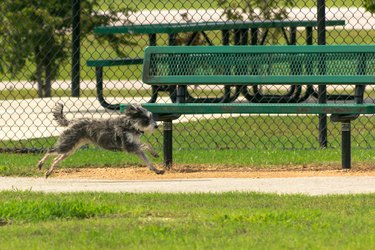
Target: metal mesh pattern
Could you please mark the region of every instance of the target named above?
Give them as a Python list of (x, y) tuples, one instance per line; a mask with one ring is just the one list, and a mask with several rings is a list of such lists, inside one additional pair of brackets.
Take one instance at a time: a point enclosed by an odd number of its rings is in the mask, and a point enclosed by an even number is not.
[[(23, 1), (3, 0), (0, 5), (0, 151), (35, 151), (52, 147), (63, 128), (57, 127), (50, 112), (57, 101), (63, 103), (68, 119), (86, 117), (103, 119), (120, 115), (118, 110), (108, 108), (103, 101), (116, 107), (120, 103), (173, 102), (176, 94), (173, 86), (150, 87), (142, 82), (142, 61), (146, 46), (255, 46), (260, 47), (271, 45), (299, 46), (309, 44), (375, 44), (375, 29), (374, 4), (366, 0), (367, 6), (360, 1), (326, 1), (325, 13), (326, 27), (323, 31), (318, 26), (318, 1), (210, 0), (101, 1), (97, 0), (49, 1)], [(318, 116), (292, 115), (200, 115), (181, 117), (174, 125), (174, 146), (176, 150), (215, 149), (308, 149), (321, 147), (319, 124), (323, 124), (327, 134), (323, 147), (340, 147), (340, 124), (320, 121)], [(306, 75), (319, 73), (320, 55), (307, 53), (287, 54), (262, 54), (241, 53), (230, 56), (223, 53), (219, 59), (208, 54), (180, 55), (179, 59), (190, 60), (185, 68), (170, 68), (175, 59), (168, 55), (158, 56), (153, 66), (155, 75), (183, 74), (189, 76), (206, 74), (219, 76), (235, 74), (248, 75)], [(285, 102), (318, 102), (322, 94), (317, 87), (282, 85), (270, 86), (260, 85), (255, 86), (225, 88), (221, 85), (203, 86), (188, 86), (190, 102), (217, 102), (227, 95), (229, 101), (274, 103)], [(327, 52), (324, 57), (327, 75), (374, 75), (374, 55), (346, 53), (334, 58)], [(352, 147), (373, 148), (375, 144), (374, 116), (363, 116), (352, 122), (353, 138)], [(327, 102), (353, 102), (355, 93), (354, 86), (337, 84), (326, 88)], [(102, 68), (102, 90), (98, 92), (97, 68), (87, 66), (87, 60), (108, 60), (109, 64)], [(146, 137), (160, 152), (163, 144), (162, 132)], [(374, 103), (374, 84), (367, 84), (363, 99), (367, 103)], [(365, 70), (357, 71), (360, 64), (366, 64)], [(108, 66), (116, 59), (116, 66)], [(116, 29), (104, 28), (114, 26), (121, 27)]]
[[(282, 53), (264, 53), (260, 54), (248, 53), (221, 53), (205, 54), (201, 53), (191, 54), (153, 54), (150, 59), (151, 63), (150, 68), (156, 69), (149, 73), (152, 76), (161, 76), (165, 75), (176, 76), (188, 76), (211, 75), (219, 76), (222, 75), (246, 75), (250, 76), (263, 75), (281, 76), (296, 75), (328, 75), (332, 76), (359, 75), (374, 75), (375, 71), (375, 53), (357, 54), (359, 53), (342, 53), (338, 55), (337, 53), (321, 53), (296, 53), (292, 54)], [(324, 62), (324, 72), (322, 72), (322, 62)], [(365, 66), (358, 72), (359, 66)]]

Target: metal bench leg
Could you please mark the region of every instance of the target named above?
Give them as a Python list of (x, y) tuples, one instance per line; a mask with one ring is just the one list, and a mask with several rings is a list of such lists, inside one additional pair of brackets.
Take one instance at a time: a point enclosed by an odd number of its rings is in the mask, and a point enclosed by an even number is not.
[(166, 120), (168, 121), (164, 121), (164, 143), (163, 141), (164, 147), (163, 149), (164, 153), (164, 164), (166, 169), (171, 169), (173, 161), (172, 148), (173, 150), (172, 139), (172, 120)]
[(343, 170), (347, 170), (351, 168), (351, 126), (350, 121), (346, 121), (341, 123), (342, 129), (342, 168)]
[(111, 104), (106, 101), (104, 97), (103, 90), (103, 67), (99, 66), (97, 66), (96, 69), (96, 82), (97, 96), (98, 100), (102, 107), (112, 110), (120, 110), (120, 104)]
[(343, 170), (347, 170), (351, 168), (351, 122), (359, 117), (359, 114), (347, 114), (349, 115), (341, 114), (332, 114), (331, 117), (331, 121), (334, 122), (341, 122), (342, 140), (342, 168)]

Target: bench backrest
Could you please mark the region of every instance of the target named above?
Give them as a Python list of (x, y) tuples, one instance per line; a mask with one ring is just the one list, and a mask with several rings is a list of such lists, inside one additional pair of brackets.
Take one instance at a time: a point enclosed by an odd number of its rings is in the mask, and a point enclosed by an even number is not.
[(223, 84), (236, 85), (267, 84), (375, 84), (375, 45), (309, 45), (287, 46), (273, 45), (271, 46), (151, 46), (146, 48), (144, 57), (143, 80), (146, 84), (165, 85), (181, 85), (206, 84), (219, 85)]

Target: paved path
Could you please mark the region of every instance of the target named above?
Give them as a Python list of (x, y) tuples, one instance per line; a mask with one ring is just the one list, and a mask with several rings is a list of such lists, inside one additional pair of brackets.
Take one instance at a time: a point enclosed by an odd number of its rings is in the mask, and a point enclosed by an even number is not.
[[(223, 13), (223, 9), (195, 9), (151, 10), (142, 10), (137, 12), (131, 13), (127, 19), (133, 23), (139, 24), (160, 23), (170, 23), (168, 22), (180, 23), (184, 22), (182, 15), (187, 15), (190, 20), (194, 22), (213, 21), (225, 21), (226, 19)], [(371, 30), (374, 28), (375, 20), (375, 16), (360, 7), (326, 7), (326, 20), (332, 20), (336, 19), (345, 20), (346, 24), (345, 26), (336, 26), (334, 29), (348, 29), (367, 30)], [(295, 8), (287, 9), (289, 14), (288, 17), (289, 20), (312, 20), (317, 19), (317, 7), (306, 7), (304, 8)], [(244, 20), (246, 20), (248, 16), (243, 15)], [(255, 12), (259, 13), (259, 9), (255, 9)], [(327, 29), (332, 29), (334, 27), (327, 27)], [(122, 24), (122, 20), (118, 25)]]
[(146, 192), (168, 192), (172, 193), (183, 192), (196, 192), (203, 193), (212, 192), (217, 193), (235, 191), (260, 192), (284, 194), (299, 194), (316, 195), (339, 194), (375, 193), (375, 177), (365, 176), (359, 177), (311, 177), (289, 178), (221, 178), (187, 179), (155, 180), (141, 180), (137, 181), (131, 180), (105, 180), (83, 179), (64, 179), (52, 178), (48, 179), (40, 178), (22, 178), (18, 177), (14, 178), (4, 177), (0, 177), (0, 190), (26, 190), (48, 192), (85, 192), (89, 191), (104, 192), (133, 192), (137, 193)]

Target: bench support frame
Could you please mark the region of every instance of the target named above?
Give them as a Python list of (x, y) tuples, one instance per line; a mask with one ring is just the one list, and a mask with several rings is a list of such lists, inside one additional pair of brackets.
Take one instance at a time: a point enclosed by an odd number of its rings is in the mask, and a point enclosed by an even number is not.
[[(345, 121), (341, 121), (341, 145), (342, 145), (341, 149), (342, 153), (341, 152), (342, 158), (342, 170), (351, 170), (351, 123), (350, 119)], [(165, 120), (163, 123), (163, 141), (164, 167), (168, 170), (172, 168), (173, 162), (173, 125), (172, 120)]]

